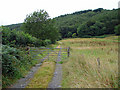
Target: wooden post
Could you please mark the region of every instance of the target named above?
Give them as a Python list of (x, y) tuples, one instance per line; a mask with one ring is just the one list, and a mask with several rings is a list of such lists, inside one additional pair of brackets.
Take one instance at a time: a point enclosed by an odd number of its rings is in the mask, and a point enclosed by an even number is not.
[(100, 60), (101, 59), (97, 58), (98, 65), (100, 68)]
[(68, 47), (68, 52), (67, 50), (68, 54), (68, 58), (70, 55), (70, 47)]
[(48, 49), (48, 61), (49, 59), (49, 47)]
[(98, 70), (100, 73), (100, 60), (101, 59), (97, 58), (98, 66)]

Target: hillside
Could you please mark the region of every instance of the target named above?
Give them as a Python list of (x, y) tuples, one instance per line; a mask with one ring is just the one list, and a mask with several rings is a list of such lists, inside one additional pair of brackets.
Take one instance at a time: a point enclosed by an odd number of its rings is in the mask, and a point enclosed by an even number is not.
[(71, 14), (62, 15), (58, 17), (54, 18), (56, 19), (56, 25), (59, 29), (61, 34), (62, 34), (62, 38), (67, 38), (72, 37), (73, 33), (77, 34), (75, 35), (79, 37), (88, 36), (86, 35), (90, 36), (94, 36), (108, 34), (112, 34), (116, 33), (114, 32), (114, 28), (117, 24), (118, 26), (118, 10), (107, 10), (100, 8), (98, 9), (92, 10), (88, 10), (76, 12)]
[(14, 29), (19, 30), (20, 30), (20, 28), (22, 24), (23, 23), (19, 23), (17, 24), (13, 24), (5, 26), (8, 27), (12, 30)]
[[(53, 19), (56, 21), (56, 25), (54, 25), (58, 28), (62, 38), (80, 37), (87, 37), (98, 36), (106, 34), (115, 34), (116, 32), (114, 30), (116, 25), (117, 27), (118, 23), (118, 9), (108, 10), (101, 8), (97, 8), (99, 9), (91, 10), (78, 11), (71, 14), (67, 14), (56, 17)], [(9, 27), (11, 29), (15, 29), (20, 30), (20, 25), (21, 27), (22, 23), (18, 24), (14, 24), (6, 26)], [(119, 34), (119, 33), (116, 34), (120, 35)]]

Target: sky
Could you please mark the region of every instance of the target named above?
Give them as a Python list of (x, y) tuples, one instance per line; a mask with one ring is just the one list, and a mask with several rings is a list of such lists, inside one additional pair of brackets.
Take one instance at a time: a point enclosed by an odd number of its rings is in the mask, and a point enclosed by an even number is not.
[(20, 23), (24, 22), (24, 18), (25, 19), (27, 14), (33, 13), (33, 12), (38, 10), (43, 9), (48, 12), (49, 16), (52, 18), (56, 17), (61, 15), (68, 14), (78, 11), (92, 9), (92, 10), (95, 9), (99, 8), (110, 9), (114, 9), (112, 8), (117, 9), (118, 7), (118, 3), (120, 0), (1, 0), (0, 3), (0, 26), (3, 25), (8, 25), (13, 24)]

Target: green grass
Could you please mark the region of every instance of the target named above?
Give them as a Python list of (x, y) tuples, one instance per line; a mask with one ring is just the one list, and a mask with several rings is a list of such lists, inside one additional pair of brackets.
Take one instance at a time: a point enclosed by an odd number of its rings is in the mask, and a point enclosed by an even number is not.
[[(118, 86), (118, 42), (114, 42), (115, 39), (116, 41), (118, 37), (116, 36), (111, 36), (113, 37), (99, 38), (83, 38), (69, 39), (61, 40), (63, 47), (71, 47), (70, 56), (68, 59), (64, 59), (63, 62), (63, 76), (62, 87), (65, 88), (117, 88)], [(97, 62), (98, 57), (100, 61), (100, 67), (98, 64), (98, 60)], [(111, 39), (112, 38), (114, 39)]]
[(43, 62), (42, 66), (41, 66), (35, 74), (31, 81), (27, 86), (26, 88), (47, 88), (50, 81), (51, 80), (54, 73), (55, 65), (55, 63), (50, 61), (46, 61), (48, 62)]
[(62, 64), (63, 64), (63, 61), (60, 61), (57, 63)]

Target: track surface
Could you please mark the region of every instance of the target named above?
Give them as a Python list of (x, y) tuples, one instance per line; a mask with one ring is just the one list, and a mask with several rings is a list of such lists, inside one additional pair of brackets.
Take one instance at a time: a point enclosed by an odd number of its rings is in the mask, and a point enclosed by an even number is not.
[(56, 67), (53, 78), (52, 79), (48, 86), (48, 88), (60, 88), (61, 87), (62, 73), (62, 65), (58, 63), (61, 61), (61, 47), (60, 50), (58, 54), (58, 57), (56, 61), (57, 63), (56, 62)]

